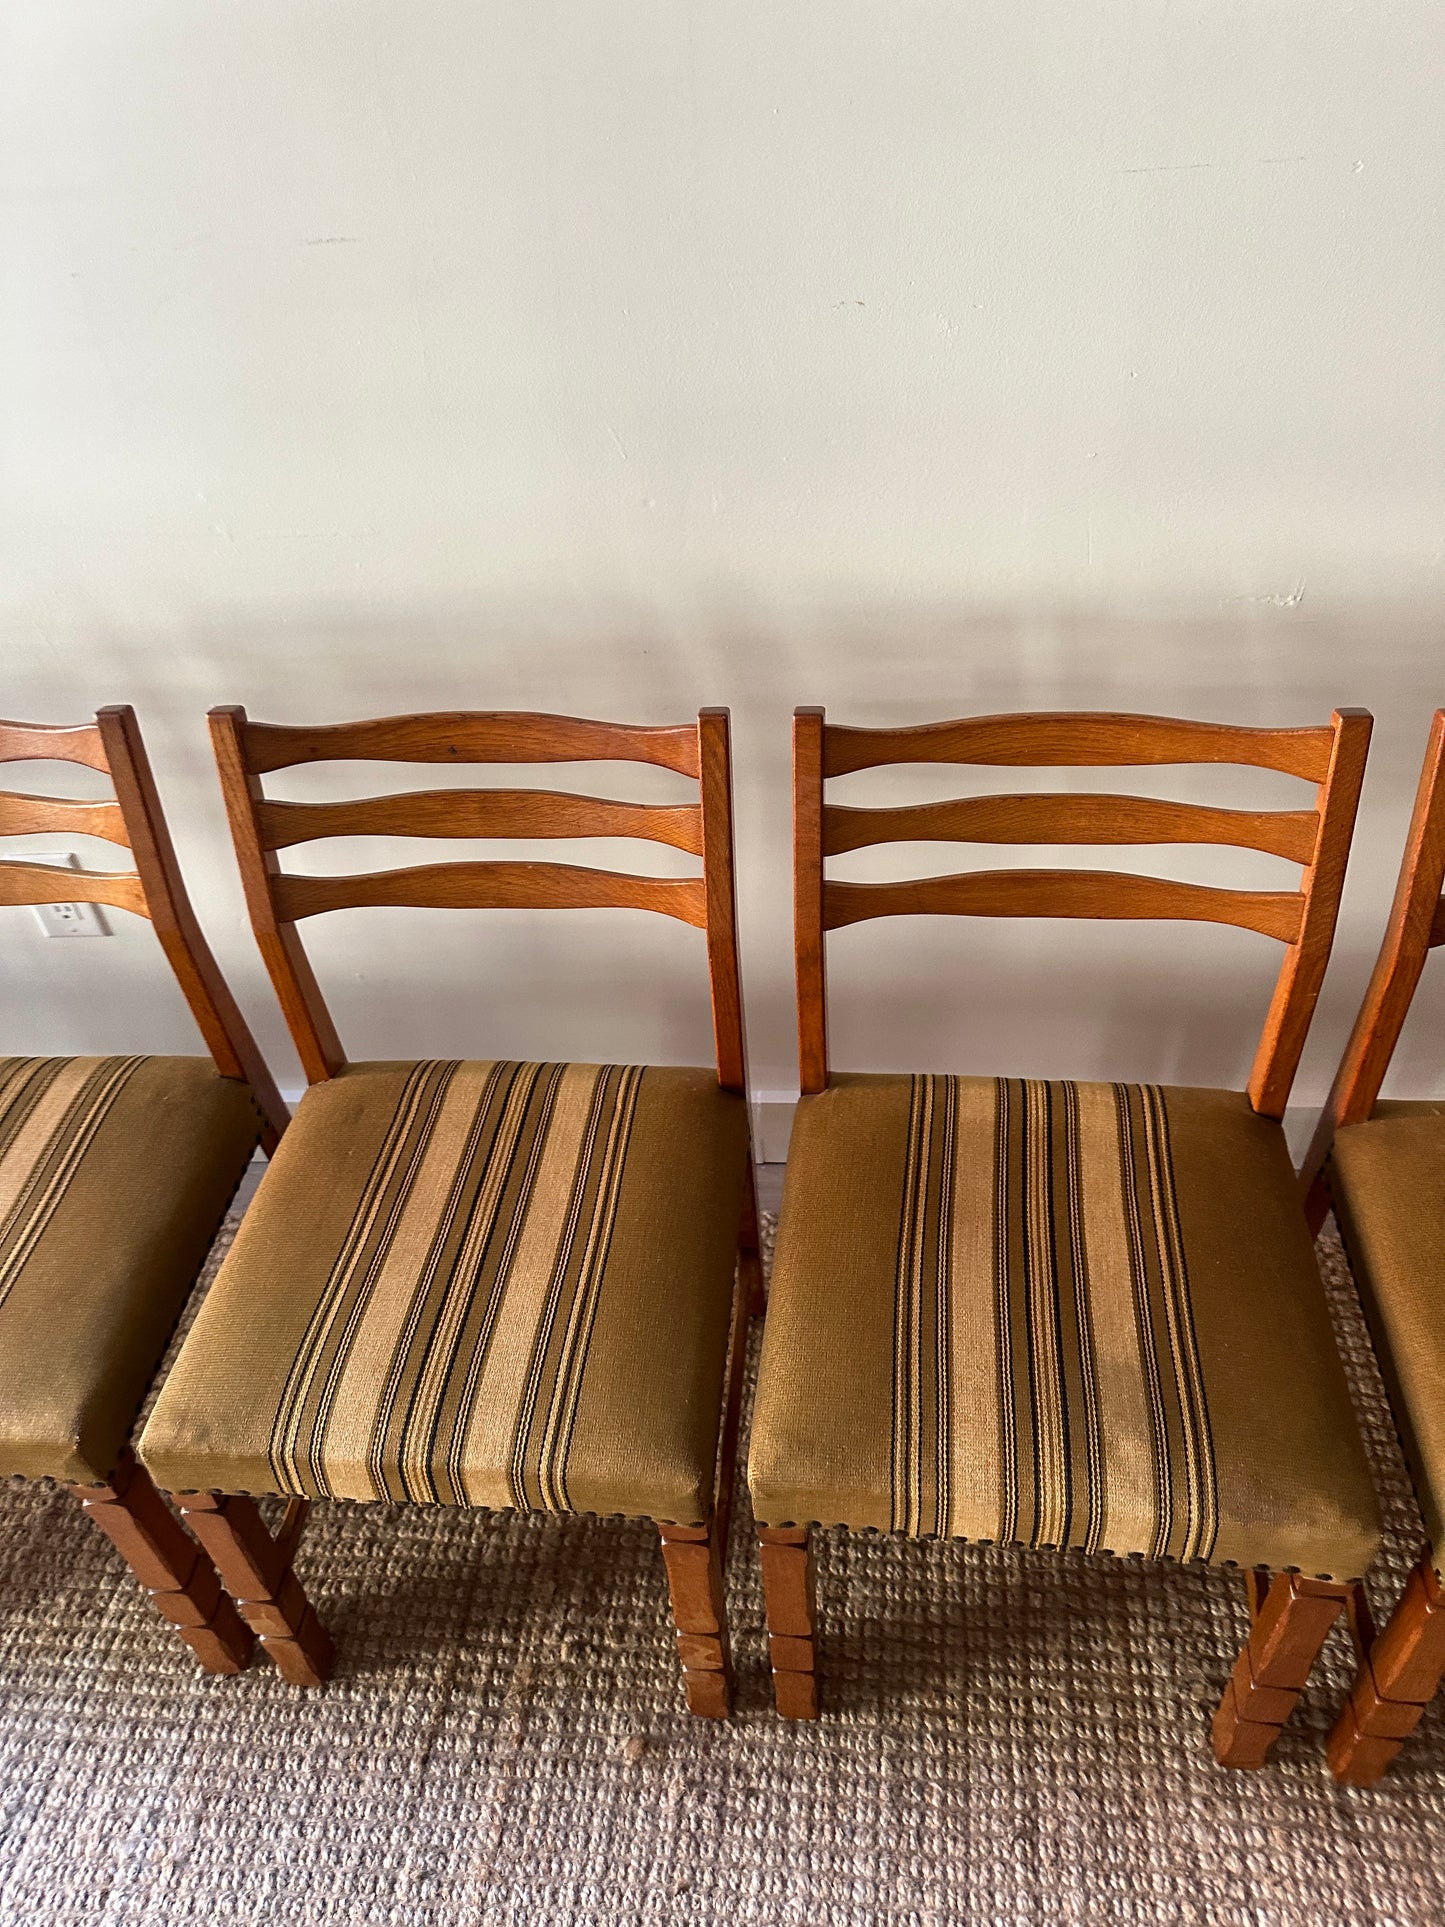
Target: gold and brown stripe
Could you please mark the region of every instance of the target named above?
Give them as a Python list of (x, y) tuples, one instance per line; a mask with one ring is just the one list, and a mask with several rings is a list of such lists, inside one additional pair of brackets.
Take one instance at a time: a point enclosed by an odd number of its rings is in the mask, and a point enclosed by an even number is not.
[[(568, 1510), (567, 1459), (643, 1071), (616, 1067), (428, 1061), (411, 1069), (291, 1368), (272, 1431), (271, 1466), (278, 1486), (324, 1496), (353, 1490), (359, 1465), (375, 1497)], [(475, 1489), (469, 1466), (506, 1466), (506, 1491)]]
[[(1153, 1554), (1208, 1558), (1217, 1532), (1218, 1498), (1211, 1433), (1171, 1161), (1167, 1099), (1157, 1087), (921, 1076), (912, 1079), (894, 1291), (892, 1526), (913, 1535), (948, 1535), (976, 1527), (983, 1485), (995, 1490), (998, 1538), (1042, 1546), (1108, 1547), (1114, 1530), (1154, 1518)], [(978, 1361), (993, 1360), (991, 1386)]]
[(70, 1182), (127, 1082), (144, 1060), (139, 1057), (19, 1059), (0, 1060), (0, 1305), (4, 1304), (64, 1198)]

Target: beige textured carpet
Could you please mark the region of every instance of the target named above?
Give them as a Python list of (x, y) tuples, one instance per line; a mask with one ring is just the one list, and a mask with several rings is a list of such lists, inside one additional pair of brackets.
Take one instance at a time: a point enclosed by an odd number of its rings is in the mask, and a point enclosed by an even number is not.
[[(1343, 1634), (1265, 1774), (1227, 1775), (1209, 1761), (1207, 1718), (1246, 1626), (1238, 1579), (1222, 1573), (825, 1534), (820, 1565), (827, 1703), (816, 1726), (786, 1726), (770, 1714), (762, 1658), (760, 1598), (744, 1512), (729, 1574), (741, 1707), (727, 1727), (688, 1720), (682, 1709), (654, 1534), (635, 1524), (332, 1505), (314, 1512), (302, 1553), (303, 1575), (341, 1648), (337, 1676), (318, 1694), (287, 1689), (263, 1662), (237, 1681), (203, 1679), (65, 1494), (0, 1487), (0, 1922), (676, 1923), (1433, 1922), (1445, 1921), (1445, 1708), (1430, 1717), (1391, 1778), (1375, 1792), (1341, 1791), (1328, 1780), (1320, 1746), (1349, 1670)], [(1397, 1584), (1421, 1533), (1336, 1244), (1321, 1244), (1387, 1505), (1390, 1539), (1383, 1573)]]

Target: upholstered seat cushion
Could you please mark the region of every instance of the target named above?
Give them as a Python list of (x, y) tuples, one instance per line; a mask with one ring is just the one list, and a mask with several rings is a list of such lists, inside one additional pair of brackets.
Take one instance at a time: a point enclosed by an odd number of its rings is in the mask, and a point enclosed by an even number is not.
[(711, 1500), (748, 1136), (745, 1104), (705, 1070), (501, 1062), (355, 1064), (306, 1093), (160, 1395), (141, 1441), (142, 1456), (163, 1487), (397, 1499), (505, 1508), (613, 1512), (698, 1524)]
[(1343, 1579), (1361, 1574), (1378, 1544), (1377, 1509), (1282, 1131), (1234, 1092), (936, 1076), (845, 1076), (800, 1104), (790, 1153), (752, 1431), (748, 1480), (761, 1524), (839, 1523), (901, 1532), (1286, 1567)]
[(1364, 1306), (1423, 1514), (1436, 1568), (1445, 1576), (1445, 1104), (1385, 1102), (1368, 1122), (1338, 1130), (1331, 1155), (1331, 1190), (1335, 1212)]
[(260, 1121), (247, 1086), (221, 1077), (208, 1059), (135, 1056), (102, 1058), (0, 1058), (0, 1473), (98, 1484), (110, 1475), (212, 1240), (260, 1135)]

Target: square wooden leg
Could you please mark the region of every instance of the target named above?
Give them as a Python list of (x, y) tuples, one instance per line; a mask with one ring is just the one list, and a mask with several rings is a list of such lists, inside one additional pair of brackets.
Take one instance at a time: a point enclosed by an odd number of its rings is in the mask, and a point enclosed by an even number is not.
[(1385, 1627), (1362, 1658), (1353, 1686), (1328, 1741), (1328, 1759), (1335, 1778), (1346, 1783), (1365, 1786), (1379, 1780), (1417, 1725), (1445, 1675), (1445, 1596), (1428, 1551), (1412, 1570), (1399, 1602)]
[(1289, 1718), (1334, 1621), (1347, 1604), (1348, 1586), (1283, 1574), (1264, 1585), (1252, 1574), (1249, 1586), (1253, 1624), (1212, 1724), (1214, 1755), (1221, 1765), (1253, 1769), (1264, 1765), (1283, 1726)]
[(334, 1665), (334, 1648), (291, 1568), (290, 1557), (304, 1512), (303, 1502), (294, 1502), (281, 1534), (273, 1538), (251, 1497), (214, 1494), (182, 1494), (177, 1500), (186, 1521), (211, 1556), (242, 1615), (288, 1682), (312, 1687), (323, 1683)]
[(706, 1718), (727, 1719), (731, 1709), (731, 1661), (722, 1582), (722, 1556), (716, 1520), (701, 1526), (659, 1525), (688, 1707), (693, 1714)]
[(819, 1707), (814, 1570), (807, 1528), (758, 1528), (775, 1704), (780, 1715), (793, 1719), (817, 1718)]
[(239, 1673), (247, 1665), (254, 1647), (253, 1635), (222, 1585), (215, 1566), (197, 1541), (183, 1528), (141, 1464), (127, 1450), (106, 1485), (71, 1487), (86, 1514), (118, 1549), (162, 1616), (174, 1625), (206, 1671), (221, 1675)]

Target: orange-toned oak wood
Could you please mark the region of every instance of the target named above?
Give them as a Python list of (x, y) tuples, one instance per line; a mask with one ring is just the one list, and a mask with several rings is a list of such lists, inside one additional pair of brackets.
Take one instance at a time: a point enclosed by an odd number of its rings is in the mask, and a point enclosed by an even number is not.
[(1364, 1653), (1350, 1694), (1329, 1737), (1328, 1759), (1336, 1779), (1363, 1786), (1377, 1782), (1418, 1724), (1445, 1676), (1445, 1594), (1428, 1551), (1417, 1563), (1385, 1628)]
[(1037, 767), (1111, 767), (1201, 763), (1225, 763), (1268, 768), (1320, 782), (1328, 771), (1334, 733), (1330, 727), (1270, 729), (1115, 712), (1037, 712), (988, 716), (886, 729), (829, 726), (824, 774), (831, 777), (876, 766), (899, 763), (951, 763)]
[[(1329, 727), (1261, 729), (1125, 714), (1045, 714), (983, 717), (897, 729), (860, 729), (828, 725), (820, 708), (794, 714), (795, 937), (802, 1091), (820, 1091), (828, 1083), (825, 933), (877, 916), (932, 914), (1205, 920), (1248, 928), (1286, 945), (1249, 1083), (1250, 1102), (1264, 1115), (1283, 1115), (1331, 947), (1372, 722), (1364, 711), (1336, 710)], [(1171, 763), (1228, 763), (1273, 769), (1317, 783), (1314, 810), (1238, 811), (1155, 799), (1073, 794), (986, 797), (871, 811), (825, 804), (826, 778), (900, 762), (1032, 766), (1147, 766)], [(930, 838), (942, 840), (1107, 843), (1168, 841), (1231, 844), (1285, 855), (1305, 868), (1299, 891), (1245, 891), (1098, 870), (992, 870), (883, 883), (826, 881), (824, 855), (879, 842)]]
[(1171, 881), (1123, 872), (1028, 869), (1011, 871), (984, 871), (885, 883), (824, 882), (824, 922), (829, 931), (872, 918), (891, 915), (958, 914), (997, 917), (1038, 917), (1193, 920), (1232, 924), (1291, 943), (1299, 936), (1306, 900), (1300, 893), (1239, 891)]
[(319, 803), (263, 800), (257, 811), (263, 848), (277, 850), (317, 839), (341, 836), (429, 836), (459, 838), (639, 838), (666, 844), (697, 856), (703, 855), (701, 813), (698, 805), (652, 805), (560, 792), (520, 790), (471, 791), (433, 790)]
[(305, 1596), (289, 1560), (295, 1542), (271, 1535), (253, 1499), (207, 1493), (183, 1495), (179, 1501), (184, 1519), (214, 1561), (241, 1614), (287, 1681), (295, 1685), (316, 1686), (323, 1683), (335, 1663), (332, 1642)]
[(1280, 1732), (1293, 1711), (1315, 1661), (1335, 1621), (1348, 1602), (1349, 1585), (1310, 1579), (1293, 1574), (1276, 1576), (1266, 1588), (1251, 1587), (1252, 1623), (1250, 1631), (1211, 1726), (1215, 1756), (1221, 1765), (1238, 1768), (1263, 1767)]
[(253, 1650), (253, 1635), (222, 1588), (215, 1566), (194, 1538), (183, 1529), (142, 1467), (128, 1449), (104, 1486), (72, 1486), (84, 1512), (114, 1544), (162, 1616), (174, 1626), (207, 1672), (232, 1675), (244, 1669)]
[[(650, 728), (533, 714), (442, 714), (303, 728), (256, 724), (235, 707), (211, 711), (213, 742), (252, 924), (310, 1082), (333, 1077), (346, 1059), (295, 927), (297, 920), (327, 911), (378, 904), (543, 909), (607, 906), (644, 909), (677, 918), (705, 932), (719, 1083), (745, 1096), (747, 1069), (737, 946), (729, 721), (726, 709), (703, 709), (695, 726)], [(730, 1667), (722, 1590), (750, 1307), (761, 1302), (755, 1193), (751, 1157), (739, 1226), (739, 1257), (712, 1512), (701, 1528), (659, 1522), (689, 1706), (697, 1714), (725, 1718), (730, 1706)], [(697, 804), (657, 807), (544, 790), (428, 791), (318, 805), (279, 802), (264, 795), (262, 776), (294, 764), (327, 760), (380, 760), (436, 764), (559, 762), (595, 759), (651, 762), (698, 780)], [(644, 877), (560, 863), (472, 860), (347, 876), (299, 876), (283, 871), (277, 852), (319, 838), (375, 834), (447, 837), (646, 837), (701, 856), (701, 875), (683, 878)], [(306, 1645), (295, 1630), (304, 1600), (247, 1499), (215, 1497), (183, 1501), (238, 1594), (242, 1610), (269, 1646), (282, 1637)], [(304, 1651), (287, 1677), (319, 1676), (326, 1668)]]
[(1052, 794), (1000, 794), (881, 809), (829, 804), (824, 811), (824, 855), (832, 855), (871, 845), (903, 841), (947, 841), (1018, 844), (1140, 845), (1174, 843), (1203, 843), (1251, 848), (1304, 863), (1314, 855), (1319, 823), (1314, 811), (1245, 811), (1109, 793)]
[(84, 765), (105, 774), (109, 773), (106, 752), (94, 723), (75, 725), (55, 725), (0, 721), (0, 762), (57, 760)]
[(758, 1528), (758, 1532), (775, 1703), (780, 1716), (795, 1719), (814, 1719), (820, 1710), (816, 1641), (816, 1603), (814, 1569), (807, 1528)]
[[(1445, 708), (1432, 719), (1398, 881), (1380, 953), (1300, 1174), (1307, 1190), (1314, 1186), (1324, 1167), (1337, 1128), (1366, 1120), (1372, 1113), (1432, 945), (1441, 940), (1436, 931), (1445, 883)], [(1329, 1205), (1322, 1197), (1315, 1215), (1321, 1223)]]

